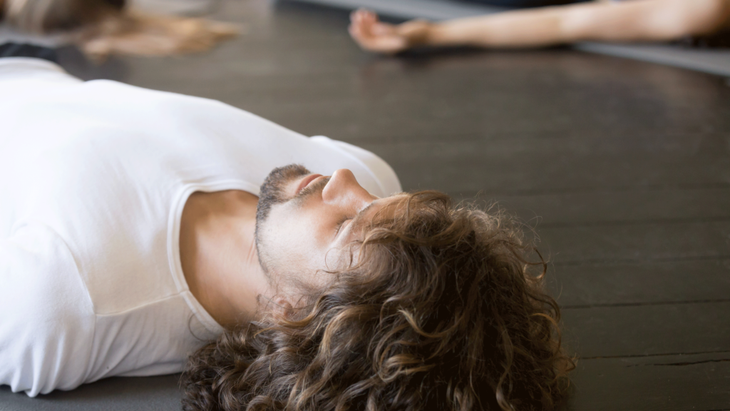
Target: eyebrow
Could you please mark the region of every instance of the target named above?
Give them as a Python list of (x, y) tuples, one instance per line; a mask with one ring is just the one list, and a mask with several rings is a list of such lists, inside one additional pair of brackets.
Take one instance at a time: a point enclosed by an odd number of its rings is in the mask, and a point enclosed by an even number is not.
[(353, 219), (352, 223), (348, 226), (345, 234), (342, 238), (347, 238), (352, 232), (357, 225), (360, 224), (360, 221), (367, 212), (367, 211), (371, 209), (374, 204), (377, 200), (374, 200), (364, 208), (358, 212), (356, 216)]

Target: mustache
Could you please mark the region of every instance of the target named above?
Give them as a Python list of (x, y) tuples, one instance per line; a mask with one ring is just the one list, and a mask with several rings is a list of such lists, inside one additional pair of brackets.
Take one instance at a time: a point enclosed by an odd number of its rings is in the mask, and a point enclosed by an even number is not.
[(302, 201), (308, 197), (314, 194), (322, 192), (324, 188), (330, 180), (330, 177), (324, 177), (313, 183), (311, 183), (297, 194), (292, 200)]

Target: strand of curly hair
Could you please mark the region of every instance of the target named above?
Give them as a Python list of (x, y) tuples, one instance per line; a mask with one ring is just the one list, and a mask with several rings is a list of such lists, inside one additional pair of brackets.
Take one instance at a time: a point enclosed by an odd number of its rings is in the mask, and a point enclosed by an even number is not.
[[(535, 250), (523, 243), (521, 231), (504, 216), (490, 215), (471, 206), (452, 206), (449, 197), (439, 192), (427, 191), (409, 194), (379, 212), (365, 231), (365, 238), (354, 246), (350, 267), (333, 273), (332, 285), (310, 296), (308, 304), (288, 317), (247, 324), (220, 337), (191, 356), (183, 378), (185, 410), (389, 411), (444, 410), (553, 410), (563, 399), (567, 385), (566, 373), (575, 366), (560, 348), (559, 305), (543, 291), (544, 260), (531, 264), (525, 257)], [(541, 267), (540, 275), (530, 274), (531, 267)]]

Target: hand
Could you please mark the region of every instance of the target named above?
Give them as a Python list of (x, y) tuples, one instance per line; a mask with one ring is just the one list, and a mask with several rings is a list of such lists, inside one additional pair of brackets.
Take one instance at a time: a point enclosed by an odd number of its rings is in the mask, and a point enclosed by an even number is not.
[(370, 51), (393, 54), (421, 44), (425, 44), (430, 26), (429, 22), (422, 20), (414, 20), (398, 25), (394, 25), (378, 21), (378, 17), (375, 13), (361, 9), (351, 13), (351, 23), (349, 27), (349, 32), (352, 37), (362, 48)]
[(240, 31), (239, 27), (233, 24), (217, 22), (203, 19), (171, 16), (157, 16), (125, 11), (108, 16), (94, 24), (90, 24), (74, 33), (74, 41), (92, 61), (101, 62), (111, 54), (146, 55), (167, 55), (203, 51), (211, 48), (219, 42), (237, 35)]

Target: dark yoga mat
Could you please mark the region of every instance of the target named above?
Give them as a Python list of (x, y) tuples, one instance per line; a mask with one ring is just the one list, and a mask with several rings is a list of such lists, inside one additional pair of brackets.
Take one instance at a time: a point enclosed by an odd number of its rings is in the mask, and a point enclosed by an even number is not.
[[(701, 49), (675, 45), (623, 45), (586, 42), (573, 46), (578, 50), (656, 63), (724, 76), (730, 76), (730, 49)], [(471, 2), (462, 2), (450, 0), (298, 0), (287, 0), (300, 2), (317, 4), (347, 9), (366, 8), (390, 17), (407, 19), (422, 18), (436, 21), (494, 13), (505, 10), (504, 8), (481, 5)]]
[(72, 391), (55, 391), (47, 395), (40, 395), (35, 398), (29, 398), (23, 393), (12, 393), (8, 386), (0, 386), (0, 411), (90, 411), (94, 410), (113, 411), (156, 411), (179, 410), (181, 406), (181, 393), (178, 387), (179, 374), (150, 377), (118, 377), (105, 379), (89, 384), (85, 384)]

